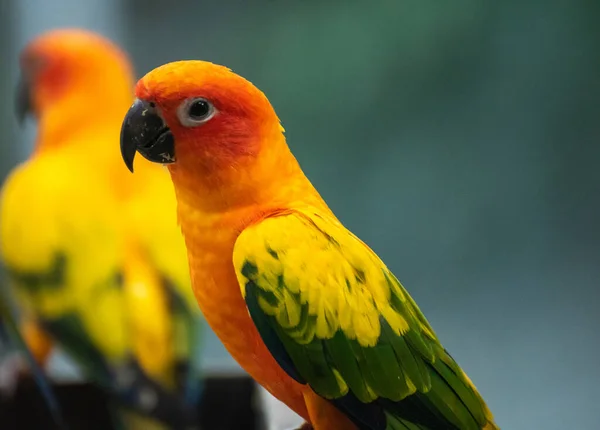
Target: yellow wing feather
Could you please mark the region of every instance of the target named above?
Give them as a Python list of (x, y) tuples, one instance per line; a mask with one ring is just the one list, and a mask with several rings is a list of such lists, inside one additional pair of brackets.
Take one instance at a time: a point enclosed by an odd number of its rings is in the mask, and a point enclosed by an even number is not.
[[(131, 176), (131, 181), (129, 185), (134, 192), (128, 199), (126, 206), (129, 235), (135, 237), (141, 246), (145, 249), (147, 258), (156, 269), (172, 282), (177, 291), (185, 300), (191, 310), (201, 316), (191, 285), (187, 252), (182, 234), (177, 221), (177, 215), (174, 209), (177, 204), (173, 185), (166, 168), (149, 162), (141, 157), (136, 162), (136, 174)], [(159, 202), (156, 196), (160, 196)]]
[[(94, 174), (93, 169), (81, 168), (75, 160), (57, 155), (34, 158), (17, 168), (7, 180), (2, 192), (0, 214), (0, 252), (11, 277), (11, 284), (20, 304), (31, 313), (46, 319), (56, 319), (68, 313), (77, 313), (81, 319), (85, 330), (96, 345), (110, 358), (123, 358), (128, 342), (124, 325), (124, 315), (118, 279), (119, 264), (122, 259), (121, 235), (115, 228), (118, 218), (115, 201), (110, 192)], [(36, 278), (38, 282), (34, 289), (26, 281)], [(56, 280), (52, 274), (63, 277)]]
[[(361, 241), (344, 228), (337, 220), (316, 214), (298, 212), (297, 215), (268, 218), (260, 222), (260, 228), (251, 227), (245, 230), (237, 241), (234, 253), (234, 263), (240, 284), (244, 286), (241, 266), (249, 256), (261, 263), (261, 275), (266, 278), (260, 285), (279, 298), (276, 309), (263, 300), (261, 305), (277, 318), (282, 327), (294, 327), (299, 321), (299, 307), (289, 306), (291, 298), (285, 295), (299, 294), (300, 302), (308, 304), (309, 314), (316, 317), (315, 332), (308, 336), (304, 332), (300, 342), (309, 343), (315, 335), (323, 339), (332, 338), (339, 328), (350, 339), (356, 339), (361, 346), (375, 346), (382, 332), (379, 319), (382, 314), (394, 332), (400, 335), (407, 331), (409, 327), (405, 318), (391, 306), (390, 298), (393, 294), (404, 302), (408, 299), (399, 284), (387, 282), (388, 269), (374, 253)], [(284, 250), (286, 263), (284, 268), (279, 259), (273, 255), (273, 250)], [(426, 321), (422, 328), (431, 338), (436, 338)], [(281, 290), (279, 280), (280, 275), (287, 288)]]
[(128, 328), (131, 332), (131, 344), (132, 352), (145, 372), (152, 378), (170, 389), (174, 388), (173, 369), (174, 363), (173, 330), (169, 306), (169, 300), (161, 278), (155, 268), (148, 264), (148, 260), (143, 251), (137, 246), (133, 245), (128, 248), (128, 258), (124, 266), (124, 276), (123, 287), (125, 304), (127, 312)]

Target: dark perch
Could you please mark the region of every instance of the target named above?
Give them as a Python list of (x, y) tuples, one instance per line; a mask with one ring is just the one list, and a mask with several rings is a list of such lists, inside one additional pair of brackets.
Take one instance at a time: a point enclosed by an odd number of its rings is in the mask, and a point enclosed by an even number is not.
[[(199, 428), (206, 430), (237, 430), (241, 428), (248, 430), (263, 430), (261, 411), (256, 408), (256, 384), (248, 376), (216, 377), (206, 377), (203, 400), (198, 409)], [(91, 430), (114, 430), (108, 408), (108, 399), (103, 392), (87, 382), (74, 384), (57, 384), (53, 385), (67, 425), (70, 430), (86, 429)], [(20, 382), (13, 397), (4, 397), (0, 395), (0, 430), (20, 430), (29, 429), (58, 430), (51, 423), (51, 417), (33, 380), (25, 376)]]

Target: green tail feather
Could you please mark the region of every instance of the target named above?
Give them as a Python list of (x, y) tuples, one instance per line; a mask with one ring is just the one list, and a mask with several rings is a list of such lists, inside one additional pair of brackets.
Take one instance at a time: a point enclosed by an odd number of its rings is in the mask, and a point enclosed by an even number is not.
[(387, 426), (385, 430), (431, 430), (426, 427), (416, 424), (404, 421), (395, 417), (386, 412)]

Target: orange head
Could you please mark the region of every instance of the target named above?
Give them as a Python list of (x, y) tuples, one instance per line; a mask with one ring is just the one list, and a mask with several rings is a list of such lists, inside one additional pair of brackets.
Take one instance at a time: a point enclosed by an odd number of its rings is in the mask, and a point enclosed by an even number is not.
[(18, 115), (22, 120), (27, 113), (33, 113), (40, 122), (41, 127), (50, 128), (58, 133), (94, 122), (97, 123), (123, 114), (131, 102), (133, 81), (132, 71), (127, 58), (121, 50), (110, 41), (92, 32), (76, 29), (59, 29), (47, 32), (31, 41), (25, 48), (20, 56), (21, 78), (17, 98)]
[(124, 160), (132, 172), (135, 153), (139, 152), (150, 161), (167, 164), (175, 181), (177, 175), (195, 176), (197, 188), (205, 185), (213, 189), (220, 187), (219, 193), (223, 194), (224, 186), (230, 189), (235, 186), (240, 193), (244, 187), (239, 183), (259, 180), (263, 173), (273, 177), (274, 172), (284, 172), (287, 164), (291, 166), (289, 154), (278, 117), (264, 94), (248, 81), (222, 66), (202, 61), (180, 61), (164, 65), (150, 72), (139, 81), (136, 87), (137, 99), (124, 120), (121, 137), (121, 149)]

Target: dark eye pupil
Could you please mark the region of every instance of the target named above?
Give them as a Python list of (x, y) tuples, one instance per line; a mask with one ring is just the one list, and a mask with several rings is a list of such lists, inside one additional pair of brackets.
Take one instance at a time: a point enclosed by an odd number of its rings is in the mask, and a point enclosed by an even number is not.
[(196, 100), (190, 105), (189, 112), (189, 116), (194, 119), (202, 119), (207, 116), (210, 112), (210, 106), (208, 102), (204, 100)]

